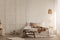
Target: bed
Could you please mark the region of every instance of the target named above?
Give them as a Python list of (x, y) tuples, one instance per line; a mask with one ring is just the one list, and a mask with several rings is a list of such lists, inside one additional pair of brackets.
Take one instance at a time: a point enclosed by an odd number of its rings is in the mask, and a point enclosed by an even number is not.
[[(30, 31), (34, 32), (35, 34), (34, 36), (38, 37), (38, 36), (41, 37), (43, 35), (43, 37), (48, 36), (48, 34), (49, 32), (48, 32), (49, 31), (47, 27), (42, 27), (42, 26), (38, 25), (38, 23), (29, 23), (29, 25), (27, 25), (24, 29), (26, 33), (30, 34), (28, 32), (30, 32)], [(44, 35), (43, 34), (44, 34)], [(26, 36), (26, 35), (25, 36)]]

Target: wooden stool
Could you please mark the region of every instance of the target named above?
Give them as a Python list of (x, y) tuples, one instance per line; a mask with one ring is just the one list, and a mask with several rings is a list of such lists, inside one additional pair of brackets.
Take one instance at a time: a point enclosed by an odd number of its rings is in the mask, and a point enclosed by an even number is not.
[(26, 36), (27, 37), (29, 35), (33, 35), (35, 39), (35, 32), (34, 31), (24, 30), (23, 32), (25, 37)]

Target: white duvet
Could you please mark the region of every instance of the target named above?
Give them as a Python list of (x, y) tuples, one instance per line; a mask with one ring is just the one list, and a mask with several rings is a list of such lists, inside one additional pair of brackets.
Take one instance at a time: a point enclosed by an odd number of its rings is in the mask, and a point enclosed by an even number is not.
[(24, 29), (29, 29), (31, 31), (37, 31), (37, 28), (32, 28), (32, 27), (28, 25), (27, 27), (26, 25)]

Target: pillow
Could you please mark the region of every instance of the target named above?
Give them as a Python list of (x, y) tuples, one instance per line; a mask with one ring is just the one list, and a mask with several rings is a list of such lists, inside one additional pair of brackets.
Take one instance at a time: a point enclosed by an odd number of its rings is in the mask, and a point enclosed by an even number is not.
[(27, 27), (26, 25), (24, 29), (31, 29), (31, 26), (27, 25)]
[(39, 27), (38, 23), (30, 23), (30, 26), (34, 28), (38, 28)]
[(42, 32), (47, 30), (47, 28), (43, 27), (41, 27), (37, 29), (38, 33)]

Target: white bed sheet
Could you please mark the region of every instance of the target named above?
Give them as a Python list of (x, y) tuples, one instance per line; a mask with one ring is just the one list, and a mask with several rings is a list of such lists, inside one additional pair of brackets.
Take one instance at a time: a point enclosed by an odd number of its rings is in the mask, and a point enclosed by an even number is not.
[(33, 28), (30, 26), (25, 26), (24, 30), (25, 29), (27, 29), (31, 31), (37, 31), (37, 28)]

